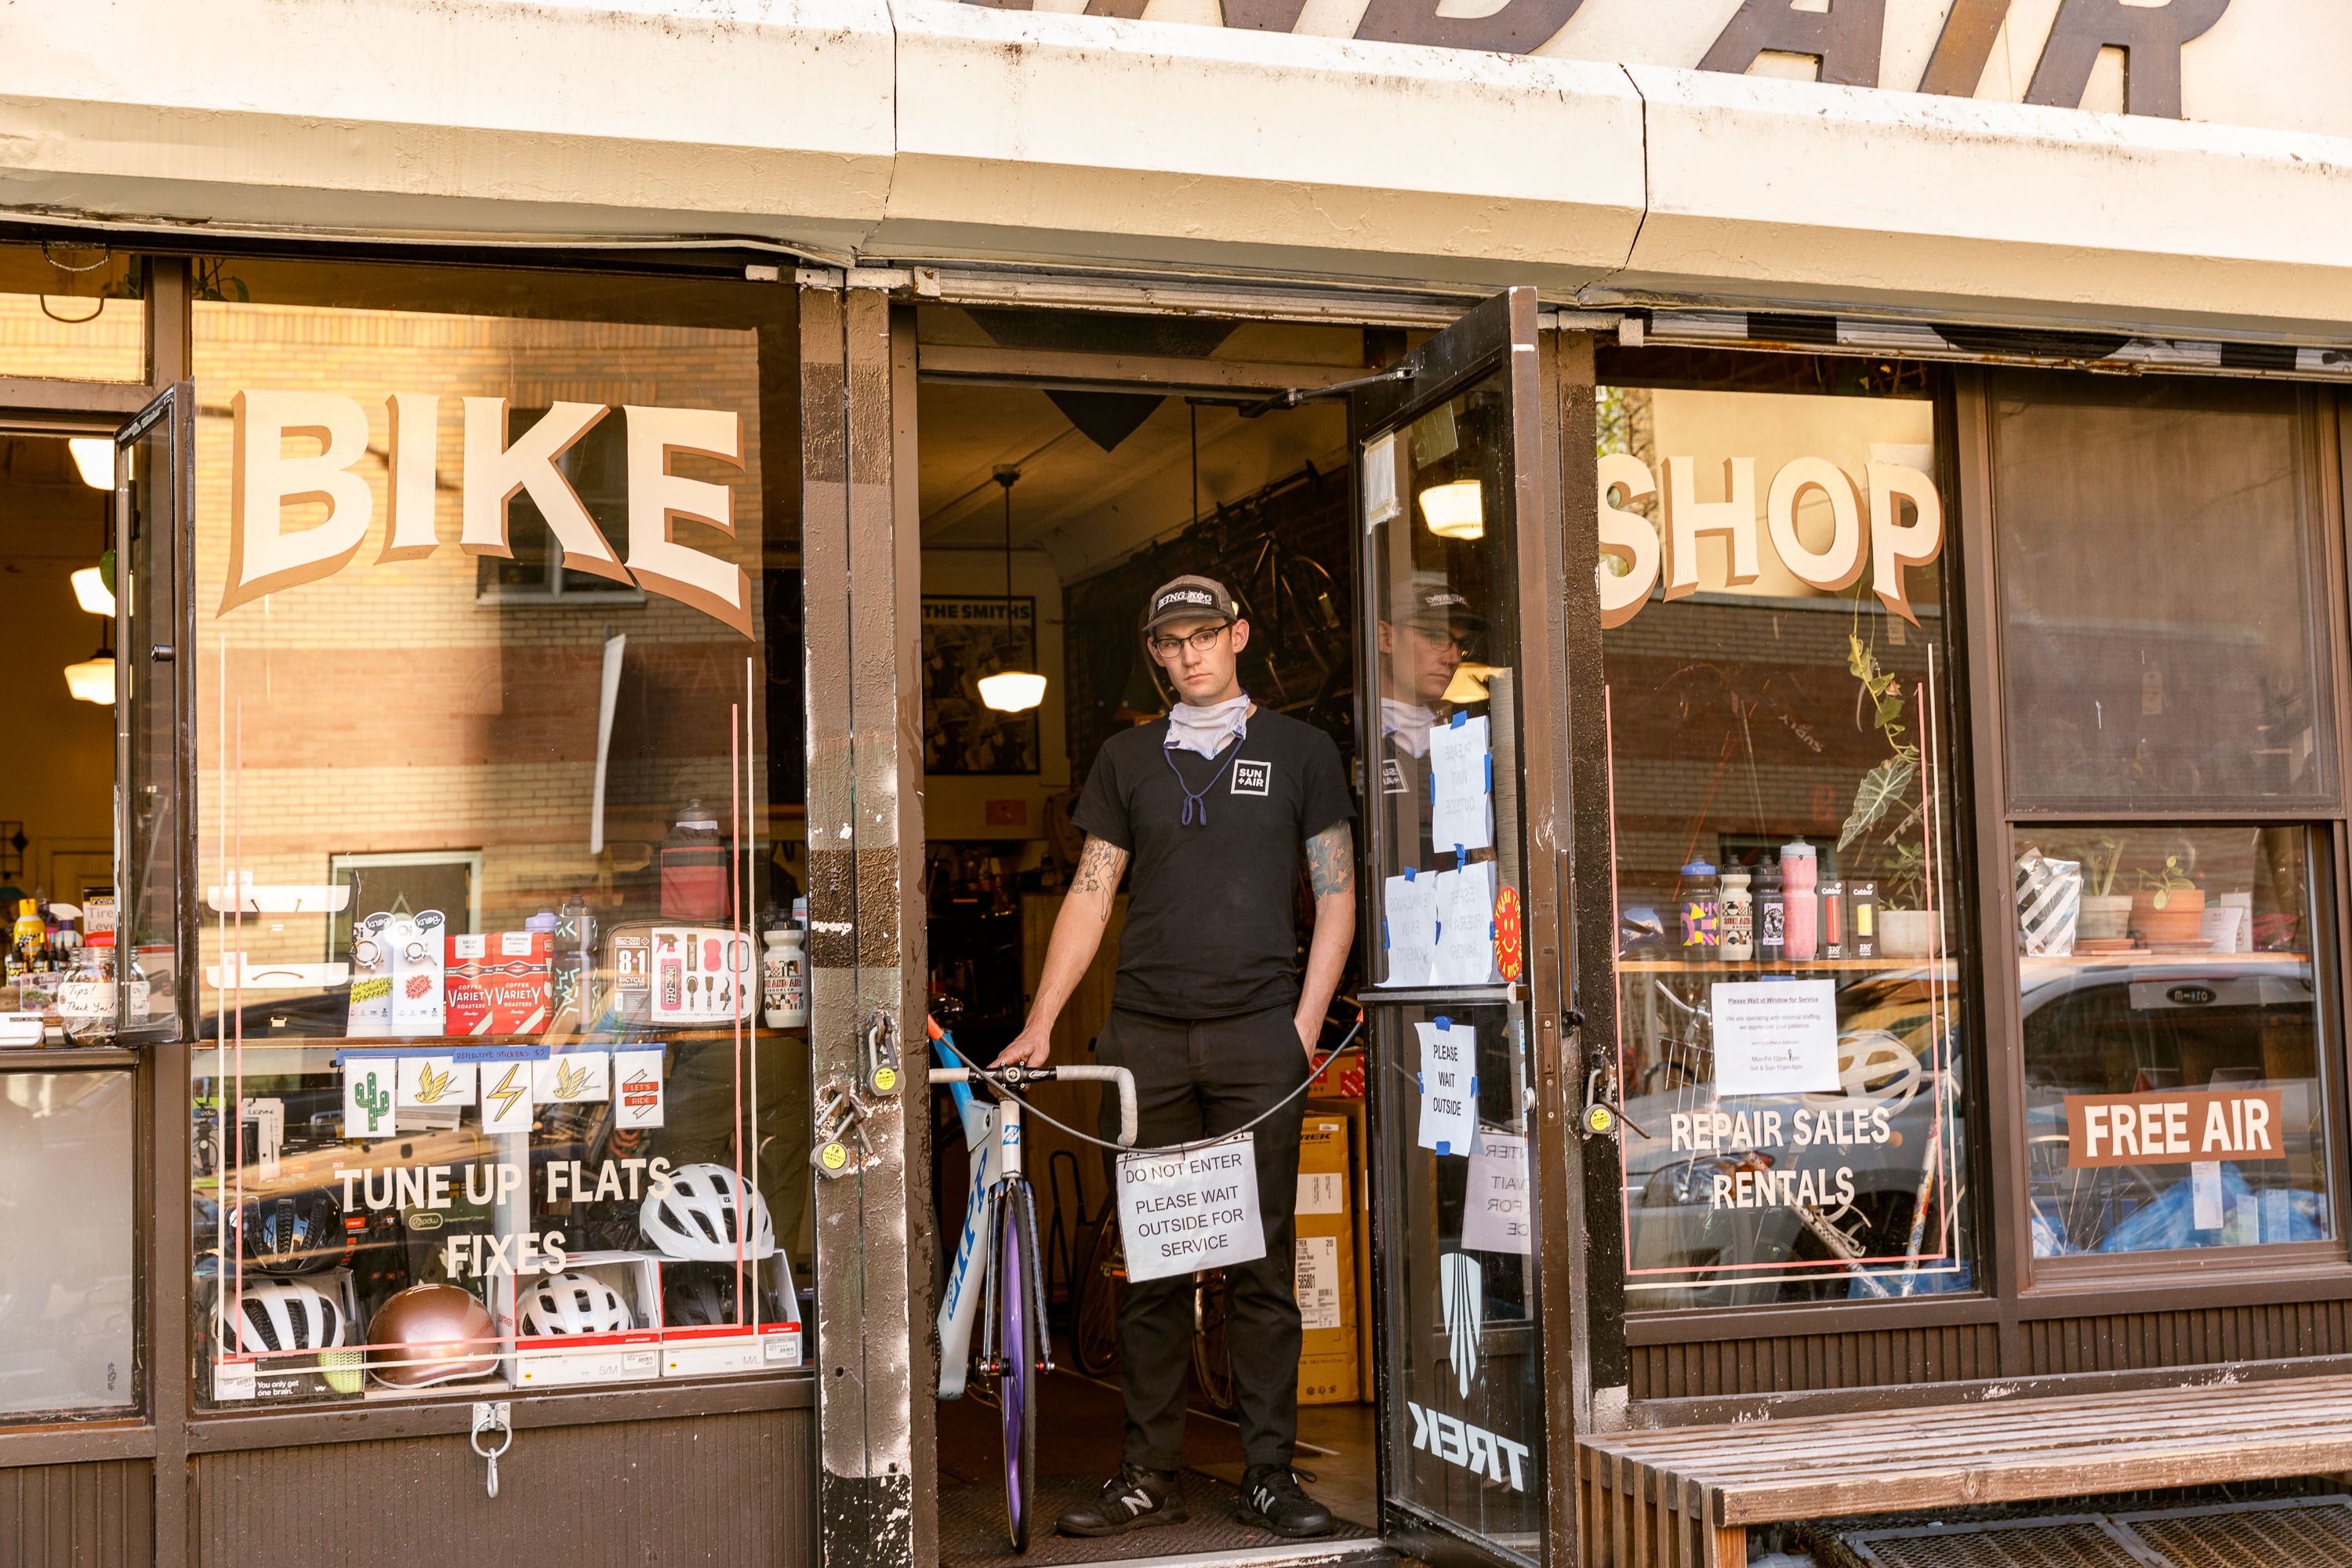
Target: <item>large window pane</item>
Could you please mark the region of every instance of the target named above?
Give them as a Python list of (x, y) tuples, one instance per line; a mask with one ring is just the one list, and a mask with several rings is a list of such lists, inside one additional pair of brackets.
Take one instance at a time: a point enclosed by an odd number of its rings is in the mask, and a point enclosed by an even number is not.
[(134, 1076), (128, 1071), (0, 1072), (0, 1320), (8, 1329), (5, 1355), (0, 1357), (0, 1414), (82, 1411), (135, 1405), (133, 1324), (137, 1303), (134, 1283)]
[(2123, 383), (2018, 373), (1994, 378), (1991, 435), (2009, 785), (2013, 806), (2063, 809), (2329, 801), (2337, 789), (2313, 471), (2306, 394), (2249, 384)]
[(1603, 596), (1614, 789), (1629, 1303), (1636, 1308), (1863, 1299), (1968, 1289), (1962, 964), (1966, 924), (1955, 908), (1950, 656), (1931, 405), (1924, 399), (1603, 388)]
[(145, 380), (144, 277), (141, 260), (101, 247), (0, 244), (0, 376), (131, 382)]
[[(799, 769), (771, 765), (801, 710), (792, 292), (757, 286), (236, 260), (205, 265), (221, 287), (195, 306), (198, 858), (205, 912), (198, 984), (195, 1326), (210, 1402), (328, 1400), (445, 1387), (529, 1390), (799, 1365), (800, 1289), (810, 1283), (806, 970), (793, 906), (806, 877)], [(767, 936), (800, 977), (763, 994)]]
[(2305, 827), (2168, 827), (2144, 825), (2019, 829), (2021, 976), (2033, 1251), (2038, 1258), (2326, 1240), (2336, 1235), (2327, 1131), (2328, 1077), (2313, 956), (2315, 893), (2310, 837)]

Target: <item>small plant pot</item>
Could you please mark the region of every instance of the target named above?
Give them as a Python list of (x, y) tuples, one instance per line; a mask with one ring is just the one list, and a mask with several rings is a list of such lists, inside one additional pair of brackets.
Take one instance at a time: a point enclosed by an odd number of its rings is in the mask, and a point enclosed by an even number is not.
[(2131, 931), (2151, 944), (2185, 942), (2200, 939), (2207, 894), (2200, 889), (2171, 889), (2163, 909), (2156, 908), (2154, 890), (2137, 892), (2132, 897)]
[(2086, 895), (2081, 900), (2078, 933), (2081, 938), (2098, 940), (2121, 940), (2128, 935), (2136, 902), (2131, 895)]
[(1925, 959), (1931, 955), (1935, 935), (1934, 918), (1928, 910), (1883, 910), (1879, 911), (1879, 940), (1882, 955), (1895, 959)]

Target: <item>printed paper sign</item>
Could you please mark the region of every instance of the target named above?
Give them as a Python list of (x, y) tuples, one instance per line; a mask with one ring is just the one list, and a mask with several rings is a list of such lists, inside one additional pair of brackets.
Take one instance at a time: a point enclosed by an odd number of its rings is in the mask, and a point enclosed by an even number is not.
[(1344, 1213), (1346, 1176), (1342, 1172), (1301, 1172), (1298, 1177), (1296, 1213), (1300, 1215)]
[(397, 1129), (394, 1116), (395, 1076), (394, 1062), (384, 1058), (347, 1058), (343, 1067), (343, 1130), (345, 1138), (354, 1140), (390, 1137)]
[(1470, 1159), (1463, 1219), (1462, 1245), (1466, 1249), (1531, 1256), (1533, 1234), (1526, 1139), (1518, 1134), (1485, 1131), (1477, 1135)]
[(657, 1050), (617, 1052), (612, 1058), (616, 1124), (622, 1128), (657, 1128), (664, 1124), (665, 1102), (664, 1076), (665, 1052)]
[(1247, 1262), (1265, 1256), (1252, 1137), (1244, 1133), (1207, 1145), (1167, 1152), (1132, 1152), (1118, 1160), (1118, 1197), (1130, 1281), (1142, 1281)]
[(2248, 1088), (2244, 1089), (2147, 1092), (2126, 1095), (2064, 1097), (2069, 1169), (2284, 1159), (2283, 1090)]
[(1303, 1235), (1296, 1237), (1295, 1293), (1304, 1330), (1332, 1330), (1345, 1327), (1339, 1292), (1338, 1237)]
[(1717, 1096), (1842, 1092), (1839, 1072), (1834, 983), (1828, 981), (1717, 983), (1710, 987)]
[(1430, 984), (1437, 937), (1435, 877), (1395, 877), (1384, 879), (1383, 914), (1388, 957), (1387, 984), (1394, 985), (1425, 985)]
[(1473, 849), (1489, 847), (1493, 841), (1491, 760), (1488, 720), (1482, 716), (1432, 729), (1429, 739), (1432, 784), (1432, 843), (1439, 848)]
[(1397, 495), (1395, 437), (1390, 433), (1365, 446), (1362, 472), (1367, 532), (1401, 513), (1402, 507)]
[(2223, 1191), (2220, 1163), (2216, 1162), (2196, 1162), (2191, 1163), (2192, 1216), (2194, 1229), (2205, 1231), (2221, 1229), (2224, 1223)]
[(535, 1118), (534, 1068), (544, 1064), (527, 1061), (482, 1064), (479, 1079), (482, 1131), (487, 1134), (530, 1132)]
[(452, 1056), (403, 1056), (397, 1062), (398, 1103), (402, 1107), (429, 1108), (469, 1106), (476, 1101), (476, 1065), (458, 1061)]
[(601, 1052), (554, 1054), (535, 1064), (532, 1093), (540, 1104), (595, 1102), (608, 1099), (611, 1055)]
[(1428, 879), (1434, 882), (1439, 931), (1433, 968), (1433, 982), (1442, 985), (1482, 985), (1493, 979), (1494, 950), (1492, 945), (1495, 872), (1493, 862), (1476, 862)]
[(1468, 1155), (1476, 1129), (1475, 1033), (1469, 1026), (1455, 1026), (1444, 1017), (1414, 1025), (1421, 1042), (1421, 1106), (1418, 1145), (1441, 1154)]

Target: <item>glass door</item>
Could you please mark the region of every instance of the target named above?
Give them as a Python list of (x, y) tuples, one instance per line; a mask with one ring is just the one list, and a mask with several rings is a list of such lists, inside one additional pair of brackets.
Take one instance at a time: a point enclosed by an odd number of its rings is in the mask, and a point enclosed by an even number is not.
[(183, 512), (191, 492), (193, 387), (185, 382), (168, 388), (117, 434), (115, 515), (117, 757), (115, 980), (121, 1037), (128, 1044), (180, 1038), (181, 934), (191, 928), (181, 866), (179, 802), (191, 797), (191, 748), (183, 742), (186, 561), (192, 537)]
[(1530, 986), (1530, 871), (1523, 837), (1531, 754), (1540, 773), (1546, 748), (1522, 743), (1544, 709), (1544, 671), (1523, 659), (1544, 645), (1544, 627), (1522, 625), (1519, 521), (1545, 511), (1534, 291), (1520, 289), (1489, 300), (1416, 350), (1385, 380), (1352, 395), (1365, 591), (1368, 847), (1367, 1005), (1374, 1073), (1374, 1201), (1383, 1353), (1379, 1357), (1384, 1529), (1415, 1554), (1537, 1563), (1544, 1555), (1547, 1389), (1540, 1337), (1533, 1182), (1539, 1052), (1555, 1045)]

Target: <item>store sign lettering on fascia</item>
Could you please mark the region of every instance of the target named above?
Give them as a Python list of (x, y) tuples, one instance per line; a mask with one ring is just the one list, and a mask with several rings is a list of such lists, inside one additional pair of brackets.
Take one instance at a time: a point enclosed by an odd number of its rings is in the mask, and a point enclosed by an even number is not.
[[(696, 453), (740, 468), (742, 458), (740, 417), (729, 411), (559, 402), (509, 444), (507, 399), (464, 396), (460, 550), (469, 554), (510, 557), (507, 502), (520, 492), (532, 499), (562, 552), (564, 567), (635, 586), (700, 610), (747, 637), (752, 636), (748, 576), (740, 567), (677, 540), (674, 525), (682, 519), (733, 533), (731, 487), (671, 473), (676, 455)], [(369, 415), (356, 398), (333, 393), (247, 390), (234, 395), (230, 541), (226, 584), (217, 613), (335, 574), (352, 562), (377, 518), (373, 491), (358, 469), (369, 446)], [(386, 401), (390, 423), (386, 502), (389, 522), (376, 564), (422, 559), (443, 546), (436, 523), (440, 395), (395, 392)], [(616, 411), (625, 425), (629, 555), (618, 557), (556, 464), (591, 428)], [(315, 525), (287, 531), (283, 509), (299, 502), (324, 503), (327, 515)], [(315, 444), (316, 451), (289, 454), (289, 438)]]
[[(1905, 583), (1905, 571), (1935, 561), (1943, 541), (1943, 510), (1933, 480), (1916, 468), (1881, 461), (1865, 464), (1866, 497), (1843, 468), (1822, 457), (1798, 457), (1779, 467), (1766, 493), (1759, 535), (1756, 458), (1738, 456), (1723, 460), (1722, 500), (1700, 501), (1695, 457), (1668, 456), (1663, 501), (1664, 549), (1658, 525), (1627, 508), (1659, 492), (1650, 465), (1624, 453), (1602, 455), (1598, 465), (1600, 562), (1597, 574), (1603, 628), (1623, 626), (1640, 613), (1664, 575), (1664, 598), (1683, 598), (1699, 590), (1698, 540), (1711, 536), (1726, 540), (1728, 566), (1725, 587), (1735, 590), (1756, 583), (1761, 574), (1760, 548), (1768, 543), (1783, 567), (1801, 584), (1824, 593), (1836, 594), (1858, 582), (1867, 563), (1874, 592), (1888, 611), (1917, 625)], [(1828, 542), (1816, 549), (1798, 532), (1797, 509), (1810, 491), (1827, 502), (1832, 526)]]
[[(1958, 96), (2018, 97), (2035, 104), (2081, 108), (2104, 49), (2123, 52), (2126, 112), (2180, 118), (2183, 48), (2213, 29), (2231, 0), (1739, 0), (1726, 20), (1724, 0), (1668, 5), (1657, 0), (1502, 0), (1502, 4), (1454, 4), (1447, 0), (1368, 0), (1354, 22), (1353, 37), (1511, 54), (1543, 54), (1745, 74), (1767, 55), (1811, 60), (1822, 82)], [(1229, 27), (1296, 32), (1307, 14), (1306, 0), (1223, 0), (1209, 11)], [(1189, 20), (1194, 9), (1136, 0), (1087, 0), (1087, 15)], [(2021, 94), (1987, 84), (1987, 70), (1998, 61), (1996, 74), (2032, 68)], [(1035, 0), (971, 0), (995, 8), (1030, 10)], [(1304, 30), (1320, 33), (1329, 14), (1319, 7)]]

